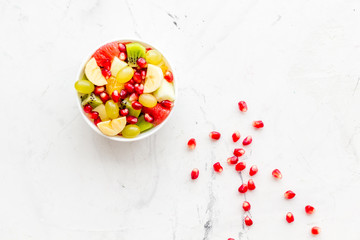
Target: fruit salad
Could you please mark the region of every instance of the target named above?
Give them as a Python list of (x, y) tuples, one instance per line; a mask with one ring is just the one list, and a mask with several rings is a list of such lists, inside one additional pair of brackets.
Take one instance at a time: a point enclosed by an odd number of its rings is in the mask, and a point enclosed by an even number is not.
[(117, 136), (121, 136), (125, 138), (133, 138), (144, 132), (161, 124), (168, 116), (173, 107), (175, 99), (174, 78), (170, 67), (167, 61), (159, 51), (142, 43), (136, 42), (128, 42), (116, 41), (104, 45), (97, 49), (86, 64), (80, 78), (75, 84), (82, 107), (85, 114), (98, 128), (104, 135), (113, 137)]

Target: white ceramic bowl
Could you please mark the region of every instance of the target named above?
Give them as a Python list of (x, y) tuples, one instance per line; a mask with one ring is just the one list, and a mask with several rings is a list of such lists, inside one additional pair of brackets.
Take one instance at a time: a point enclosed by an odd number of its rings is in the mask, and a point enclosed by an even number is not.
[(84, 69), (86, 64), (97, 49), (106, 44), (114, 41), (129, 42), (138, 42), (145, 46), (146, 48), (149, 47), (159, 51), (164, 57), (165, 61), (174, 75), (174, 83), (173, 81), (175, 92), (175, 99), (173, 107), (170, 113), (166, 119), (162, 123), (155, 127), (140, 134), (134, 138), (127, 138), (120, 136), (114, 136), (112, 137), (104, 135), (86, 115), (81, 104), (80, 98), (77, 91), (75, 89), (76, 98), (80, 113), (85, 121), (89, 126), (93, 130), (100, 135), (111, 140), (122, 142), (131, 142), (140, 140), (148, 137), (152, 135), (156, 132), (163, 126), (165, 125), (173, 113), (176, 105), (178, 94), (177, 81), (176, 74), (173, 67), (170, 64), (169, 59), (164, 52), (156, 48), (151, 45), (146, 43), (139, 40), (127, 39), (122, 40), (117, 40), (109, 41), (100, 45), (90, 52), (90, 53), (84, 60), (80, 67), (76, 76), (75, 82), (82, 78), (84, 74)]

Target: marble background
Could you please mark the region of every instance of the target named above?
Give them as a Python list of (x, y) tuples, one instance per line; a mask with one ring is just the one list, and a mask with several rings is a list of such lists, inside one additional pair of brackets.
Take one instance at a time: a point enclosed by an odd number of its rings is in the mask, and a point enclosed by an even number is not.
[[(360, 2), (356, 0), (273, 0), (232, 0), (200, 1), (60, 0), (52, 1), (0, 0), (0, 8), (1, 117), (0, 204), (0, 239), (73, 240), (127, 240), (131, 239), (188, 240), (225, 240), (232, 236), (235, 240), (278, 239), (316, 239), (309, 234), (311, 226), (318, 225), (323, 229), (317, 239), (360, 239), (360, 168), (359, 164), (360, 144)], [(124, 38), (138, 38), (162, 49), (176, 68), (176, 79), (180, 87), (176, 111), (168, 123), (155, 135), (143, 141), (127, 144), (110, 141), (91, 131), (78, 112), (73, 85), (78, 67), (89, 51), (105, 41)], [(245, 195), (252, 205), (253, 227), (243, 227), (242, 196), (236, 191), (242, 180), (226, 161), (236, 144), (231, 142), (231, 133), (238, 129), (243, 136), (252, 135), (254, 139), (244, 158), (249, 164), (259, 165), (259, 173), (254, 178), (258, 189)], [(246, 100), (250, 110), (245, 114), (239, 113), (237, 106), (238, 100)], [(221, 141), (211, 142), (207, 133), (215, 129), (222, 133)], [(199, 144), (195, 151), (187, 151), (186, 141), (194, 136)], [(190, 180), (189, 173), (194, 166), (200, 169), (200, 177), (195, 183)], [(291, 202), (284, 200), (282, 194), (290, 188), (298, 194)], [(279, 168), (285, 177), (277, 182), (270, 176), (273, 168)], [(251, 120), (264, 120), (265, 128), (257, 131), (251, 127)], [(225, 170), (220, 174), (214, 174), (211, 164), (221, 161)], [(306, 204), (314, 204), (317, 213), (308, 217), (303, 210)], [(287, 211), (294, 212), (295, 222), (289, 225), (284, 218)], [(241, 177), (246, 180), (250, 177), (245, 172)]]

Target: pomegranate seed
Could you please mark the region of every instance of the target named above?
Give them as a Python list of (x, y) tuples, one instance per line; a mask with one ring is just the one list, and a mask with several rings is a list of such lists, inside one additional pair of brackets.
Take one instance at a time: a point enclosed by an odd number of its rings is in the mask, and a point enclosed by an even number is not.
[(124, 86), (125, 90), (129, 93), (133, 93), (135, 89), (133, 84), (129, 83), (125, 83)]
[(241, 157), (244, 153), (245, 155), (245, 150), (242, 148), (235, 148), (233, 152), (234, 155), (238, 157)]
[(120, 52), (126, 52), (126, 45), (122, 43), (119, 43), (119, 48)]
[(138, 97), (136, 93), (132, 93), (129, 98), (130, 103), (131, 102), (139, 100), (138, 99)]
[(291, 199), (295, 197), (296, 194), (290, 190), (289, 190), (284, 193), (284, 197), (287, 199)]
[(210, 132), (209, 136), (211, 139), (216, 140), (220, 139), (221, 135), (219, 132), (213, 131), (211, 132)]
[(154, 120), (154, 118), (150, 115), (151, 114), (145, 113), (144, 117), (145, 121), (150, 122), (148, 123), (152, 123)]
[(132, 84), (130, 85), (135, 85), (136, 82), (132, 79), (131, 79), (126, 83)]
[(254, 190), (256, 187), (254, 181), (251, 179), (249, 179), (248, 182), (248, 189), (250, 190)]
[(250, 176), (254, 176), (258, 171), (258, 167), (255, 165), (251, 166), (251, 167), (249, 171), (249, 174)]
[(138, 71), (136, 71), (133, 76), (133, 78), (134, 82), (139, 83), (141, 83), (143, 79), (142, 78), (141, 73)]
[(111, 71), (105, 68), (102, 68), (101, 72), (102, 70), (102, 75), (106, 78), (104, 79), (109, 79), (111, 76)]
[(238, 162), (238, 157), (236, 156), (231, 156), (233, 157), (229, 157), (227, 160), (228, 163), (231, 164), (237, 164)]
[(290, 212), (289, 211), (286, 215), (286, 220), (288, 223), (292, 223), (294, 221), (294, 217), (292, 213)]
[(245, 169), (246, 167), (246, 163), (244, 162), (239, 162), (237, 165), (236, 163), (235, 170), (240, 172), (241, 171)]
[(84, 107), (84, 112), (86, 113), (90, 113), (92, 111), (92, 107), (88, 104), (87, 103)]
[(121, 99), (125, 99), (127, 97), (128, 93), (127, 94), (126, 90), (122, 89), (120, 92), (120, 97)]
[(94, 123), (97, 127), (98, 123), (102, 122), (101, 121), (101, 118), (99, 117), (95, 119), (94, 118)]
[(136, 117), (129, 115), (127, 116), (126, 117), (127, 123), (131, 124), (135, 124), (139, 121), (138, 120)]
[(275, 169), (272, 171), (273, 178), (274, 177), (278, 179), (281, 179), (282, 177), (282, 175), (280, 171), (281, 170)]
[(101, 93), (105, 91), (105, 87), (103, 86), (96, 86), (94, 90), (94, 94), (96, 95), (100, 95)]
[(233, 133), (232, 136), (233, 142), (237, 142), (240, 138), (240, 133), (237, 131)]
[(254, 121), (253, 123), (253, 127), (258, 128), (263, 128), (264, 127), (264, 123), (260, 120), (258, 121)]
[(145, 80), (146, 74), (147, 73), (146, 70), (141, 70), (140, 72), (142, 80)]
[(246, 112), (248, 110), (247, 105), (245, 101), (240, 101), (238, 104), (239, 108), (241, 112)]
[(172, 102), (168, 100), (164, 100), (160, 102), (163, 107), (167, 109), (171, 109), (173, 105), (173, 102)]
[(142, 84), (135, 84), (134, 89), (135, 87), (135, 92), (139, 95), (143, 94), (144, 90), (144, 85)]
[(99, 113), (97, 112), (90, 112), (89, 115), (90, 118), (95, 120), (96, 119), (99, 117)]
[(196, 145), (196, 140), (193, 138), (191, 138), (188, 142), (187, 144), (190, 150), (191, 148), (191, 150), (195, 149)]
[(194, 168), (191, 173), (191, 178), (194, 180), (198, 178), (199, 174), (199, 170), (196, 168)]
[(137, 65), (141, 68), (145, 68), (147, 63), (145, 59), (141, 57), (137, 59)]
[(220, 172), (219, 173), (223, 171), (223, 168), (219, 162), (216, 162), (213, 166), (213, 167), (216, 172)]
[(228, 238), (228, 240), (236, 240), (233, 238)]
[(314, 210), (315, 210), (313, 206), (309, 205), (308, 204), (305, 208), (305, 212), (310, 215), (311, 214), (313, 214)]
[(245, 183), (241, 185), (238, 189), (239, 192), (242, 193), (246, 193), (248, 189), (247, 183), (246, 185)]
[(248, 226), (254, 225), (253, 224), (253, 222), (250, 217), (246, 216), (244, 219), (245, 224)]
[(126, 107), (125, 109), (121, 109), (119, 113), (120, 113), (121, 116), (127, 116), (129, 113), (129, 111)]
[(244, 145), (248, 145), (252, 143), (252, 137), (251, 136), (247, 136), (243, 141), (243, 145), (246, 146)]
[(149, 46), (147, 49), (146, 47), (146, 52), (153, 49), (151, 47), (150, 48)]
[(245, 201), (243, 202), (243, 206), (242, 206), (244, 210), (245, 211), (249, 211), (251, 208), (251, 206), (249, 202)]
[(99, 96), (103, 103), (104, 103), (110, 99), (110, 96), (105, 92), (103, 92), (99, 95), (101, 96)]
[(127, 58), (127, 54), (124, 52), (120, 52), (119, 58), (121, 61), (125, 61)]
[(142, 109), (143, 105), (139, 102), (137, 101), (133, 101), (132, 103), (132, 107), (136, 110), (138, 110)]
[(318, 235), (319, 234), (321, 229), (319, 227), (315, 226), (311, 229), (311, 233), (314, 235)]
[(167, 70), (164, 76), (164, 77), (167, 81), (171, 83), (172, 81), (173, 83), (173, 76), (172, 72), (168, 70), (168, 72)]
[(119, 102), (120, 96), (120, 92), (119, 94), (118, 90), (114, 90), (112, 94), (112, 99), (115, 103)]

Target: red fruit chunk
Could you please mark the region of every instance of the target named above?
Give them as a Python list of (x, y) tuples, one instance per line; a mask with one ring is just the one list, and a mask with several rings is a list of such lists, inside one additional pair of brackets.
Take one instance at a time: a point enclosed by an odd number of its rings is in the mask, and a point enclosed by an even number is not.
[(96, 95), (100, 95), (101, 93), (105, 91), (105, 87), (103, 86), (96, 86), (94, 90), (94, 94)]
[(99, 117), (99, 113), (97, 112), (90, 112), (89, 115), (90, 118), (95, 120), (96, 119)]
[(247, 105), (245, 101), (241, 101), (238, 103), (239, 109), (241, 112), (246, 112), (248, 110)]
[(284, 197), (287, 199), (291, 199), (295, 197), (296, 194), (290, 190), (289, 190), (284, 193)]
[(136, 110), (140, 110), (143, 106), (140, 102), (136, 101), (133, 101), (132, 104), (132, 108)]
[(120, 113), (121, 116), (127, 116), (129, 113), (129, 111), (126, 107), (125, 109), (121, 109), (119, 113)]
[(103, 103), (104, 103), (110, 99), (110, 96), (107, 94), (109, 93), (103, 92), (99, 95), (101, 96), (99, 96)]
[(251, 206), (249, 202), (245, 201), (243, 202), (243, 206), (242, 206), (244, 210), (245, 211), (249, 211), (251, 208)]
[(244, 219), (245, 225), (249, 226), (253, 225), (253, 222), (250, 217), (246, 216)]
[(309, 205), (308, 204), (305, 208), (305, 212), (310, 215), (311, 214), (313, 214), (314, 210), (315, 210), (313, 206)]
[(318, 235), (319, 234), (321, 229), (318, 227), (316, 226), (311, 229), (311, 233), (314, 235)]
[(241, 171), (245, 169), (246, 167), (246, 163), (244, 162), (240, 162), (235, 166), (235, 170), (237, 171)]
[(168, 100), (164, 100), (160, 102), (160, 103), (164, 108), (171, 109), (173, 105), (173, 102), (172, 102)]
[(276, 179), (281, 179), (282, 178), (282, 174), (281, 174), (280, 170), (276, 169), (274, 169), (272, 173), (273, 177), (278, 178)]
[(157, 104), (155, 107), (151, 108), (149, 108), (143, 107), (142, 111), (151, 115), (154, 119), (154, 124), (157, 125), (158, 125), (164, 121), (170, 113), (171, 110), (163, 107), (161, 104)]
[(155, 120), (154, 119), (150, 114), (146, 113), (144, 115), (144, 120), (150, 123), (151, 123)]
[(233, 133), (232, 136), (233, 142), (237, 142), (240, 138), (240, 133), (237, 131)]
[(172, 81), (173, 83), (173, 76), (172, 72), (168, 70), (167, 72), (166, 70), (164, 77), (167, 81), (171, 83)]
[(106, 78), (104, 79), (109, 79), (111, 76), (111, 71), (105, 68), (103, 68), (101, 69), (102, 73), (102, 75)]
[(223, 171), (223, 168), (219, 162), (216, 162), (213, 166), (213, 167), (216, 172), (220, 172), (219, 173)]
[(191, 148), (191, 150), (195, 149), (196, 145), (196, 140), (193, 138), (191, 138), (188, 142), (188, 144), (187, 144), (190, 150)]
[(196, 179), (198, 178), (199, 174), (199, 170), (196, 168), (194, 168), (191, 173), (191, 179), (195, 180)]
[(119, 43), (116, 41), (104, 45), (99, 48), (93, 55), (92, 57), (94, 57), (96, 61), (98, 66), (110, 70), (112, 59), (113, 61), (114, 57), (119, 57), (120, 52)]
[(98, 123), (102, 122), (101, 121), (101, 118), (99, 117), (95, 119), (94, 118), (94, 123), (97, 127)]
[(211, 132), (210, 132), (209, 136), (211, 139), (216, 140), (220, 139), (221, 135), (219, 132), (213, 131)]
[(137, 65), (141, 68), (145, 68), (147, 63), (145, 59), (141, 57), (137, 59)]
[(230, 165), (231, 164), (237, 164), (238, 162), (238, 157), (234, 156), (230, 157), (227, 159), (227, 161)]
[(255, 175), (258, 171), (258, 169), (256, 165), (255, 165), (251, 166), (251, 167), (249, 171), (249, 175), (251, 176)]
[(254, 190), (256, 187), (254, 181), (251, 179), (249, 179), (248, 182), (248, 189), (250, 190)]
[(88, 104), (87, 103), (84, 107), (84, 112), (86, 113), (90, 113), (92, 111), (92, 107)]
[(258, 128), (263, 128), (264, 127), (264, 123), (260, 120), (258, 121), (254, 121), (253, 123), (253, 127)]
[(245, 150), (242, 148), (235, 148), (233, 152), (234, 155), (238, 157), (241, 157), (244, 153), (245, 155)]
[(115, 103), (119, 102), (120, 98), (120, 92), (119, 94), (118, 90), (114, 90), (111, 97), (112, 97), (112, 99)]
[(131, 124), (135, 124), (139, 121), (138, 120), (136, 117), (129, 115), (127, 116), (126, 117), (127, 123)]
[(243, 145), (246, 146), (244, 145), (248, 145), (252, 143), (252, 137), (251, 136), (247, 136), (243, 141)]
[(239, 192), (242, 193), (246, 193), (248, 189), (247, 183), (246, 185), (245, 183), (241, 185), (238, 189)]
[(292, 223), (294, 221), (294, 217), (292, 213), (290, 212), (289, 211), (286, 215), (286, 220), (288, 223)]

